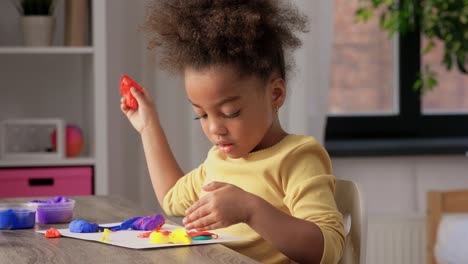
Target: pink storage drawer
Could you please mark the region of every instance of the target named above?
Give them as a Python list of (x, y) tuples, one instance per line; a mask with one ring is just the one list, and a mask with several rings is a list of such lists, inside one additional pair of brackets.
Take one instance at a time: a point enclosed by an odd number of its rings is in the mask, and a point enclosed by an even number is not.
[(0, 197), (21, 197), (44, 196), (56, 196), (60, 195), (64, 196), (79, 195), (92, 195), (93, 189), (93, 172), (92, 167), (42, 167), (38, 168), (28, 168), (0, 169)]

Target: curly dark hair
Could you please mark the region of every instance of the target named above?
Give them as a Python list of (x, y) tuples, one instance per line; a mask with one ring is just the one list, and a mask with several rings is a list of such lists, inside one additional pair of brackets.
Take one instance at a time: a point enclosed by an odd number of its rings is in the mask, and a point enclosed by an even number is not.
[(143, 29), (150, 34), (148, 49), (155, 49), (161, 56), (161, 64), (172, 71), (181, 72), (187, 67), (201, 69), (215, 64), (236, 66), (241, 75), (254, 74), (266, 80), (275, 71), (281, 74), (282, 79), (286, 79), (286, 72), (292, 64), (290, 57), (285, 64), (285, 51), (290, 52), (301, 45), (301, 41), (294, 32), (308, 32), (307, 17), (290, 4), (274, 0), (156, 0), (148, 7), (147, 14)]

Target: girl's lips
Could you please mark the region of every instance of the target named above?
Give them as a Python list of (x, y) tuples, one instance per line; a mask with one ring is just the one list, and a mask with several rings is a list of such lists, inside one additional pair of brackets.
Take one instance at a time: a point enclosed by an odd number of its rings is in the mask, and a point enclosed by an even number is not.
[(218, 144), (218, 148), (222, 150), (223, 152), (228, 153), (232, 150), (233, 146), (233, 144)]

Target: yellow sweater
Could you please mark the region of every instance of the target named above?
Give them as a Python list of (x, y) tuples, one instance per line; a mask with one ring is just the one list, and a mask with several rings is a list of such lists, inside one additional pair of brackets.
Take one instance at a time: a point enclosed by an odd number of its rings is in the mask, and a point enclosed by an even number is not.
[[(324, 252), (321, 264), (337, 263), (342, 254), (344, 243), (344, 232), (342, 216), (337, 210), (334, 198), (335, 184), (335, 178), (332, 174), (330, 158), (324, 148), (313, 137), (296, 135), (288, 135), (278, 143), (270, 148), (251, 153), (247, 157), (236, 159), (230, 159), (214, 146), (210, 151), (204, 163), (180, 179), (164, 198), (163, 208), (168, 215), (183, 216), (185, 211), (203, 195), (202, 186), (213, 181), (226, 182), (237, 186), (264, 199), (283, 212), (298, 218), (313, 222), (320, 227), (324, 237)], [(229, 247), (263, 263), (287, 263), (291, 262), (287, 257), (274, 248), (272, 244), (265, 240), (246, 224), (241, 223), (226, 228), (215, 230), (215, 232), (246, 238), (247, 241), (225, 244)]]

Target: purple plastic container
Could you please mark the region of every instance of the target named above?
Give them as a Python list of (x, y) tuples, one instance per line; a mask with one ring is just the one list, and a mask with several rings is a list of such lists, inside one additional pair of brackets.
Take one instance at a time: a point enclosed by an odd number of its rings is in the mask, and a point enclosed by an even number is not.
[(36, 223), (45, 224), (61, 223), (70, 222), (73, 217), (73, 212), (75, 201), (73, 200), (62, 197), (57, 197), (52, 199), (46, 200), (36, 200), (29, 202), (37, 205), (36, 216), (36, 220), (35, 218)]

